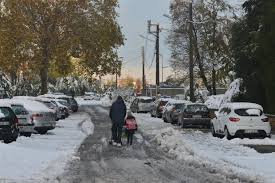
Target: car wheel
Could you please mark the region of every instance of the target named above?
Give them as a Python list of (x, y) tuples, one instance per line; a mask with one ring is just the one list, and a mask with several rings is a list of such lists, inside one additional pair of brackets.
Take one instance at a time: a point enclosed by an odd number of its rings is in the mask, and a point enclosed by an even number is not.
[(31, 137), (32, 133), (30, 132), (23, 132), (25, 133), (20, 133), (21, 136), (30, 137)]
[(187, 127), (186, 126), (183, 119), (182, 118), (181, 127), (183, 128)]
[(232, 137), (230, 133), (227, 128), (226, 126), (224, 130), (225, 136), (228, 140), (229, 140), (233, 139), (233, 135)]
[(12, 142), (16, 140), (10, 139), (4, 139), (4, 143), (7, 144)]
[(215, 131), (214, 125), (212, 124), (211, 123), (210, 130), (211, 128), (211, 132), (213, 136), (213, 137), (217, 137), (217, 135)]
[(271, 138), (271, 135), (267, 135), (266, 138)]
[(48, 130), (38, 130), (37, 132), (42, 135), (46, 134)]

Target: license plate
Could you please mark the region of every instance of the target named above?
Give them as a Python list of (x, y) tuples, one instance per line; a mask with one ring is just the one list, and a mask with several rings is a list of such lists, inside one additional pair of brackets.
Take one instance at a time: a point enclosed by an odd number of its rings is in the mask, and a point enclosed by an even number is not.
[(258, 130), (245, 130), (245, 133), (258, 133)]
[(25, 118), (19, 118), (18, 121), (19, 119), (19, 123), (26, 124), (27, 123), (27, 119)]
[(0, 126), (4, 126), (9, 125), (11, 124), (8, 122), (0, 122)]
[(201, 118), (203, 116), (199, 115), (193, 115), (193, 118)]

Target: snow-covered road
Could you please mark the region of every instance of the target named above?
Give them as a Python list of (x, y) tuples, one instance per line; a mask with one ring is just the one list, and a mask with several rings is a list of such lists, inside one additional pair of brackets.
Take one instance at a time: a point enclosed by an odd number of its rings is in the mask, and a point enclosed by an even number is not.
[(54, 179), (63, 172), (67, 162), (74, 158), (74, 154), (83, 140), (93, 132), (93, 124), (88, 113), (74, 113), (67, 119), (58, 121), (55, 129), (50, 131), (45, 135), (34, 134), (29, 138), (23, 137), (19, 137), (16, 142), (9, 144), (0, 143), (0, 181), (9, 182), (53, 182)]
[(257, 151), (241, 144), (254, 144), (275, 145), (275, 139), (234, 139), (230, 141), (213, 137), (209, 132), (205, 133), (195, 129), (184, 129), (165, 123), (160, 119), (150, 117), (149, 114), (135, 114), (138, 120), (139, 128), (145, 135), (151, 136), (150, 140), (157, 142), (158, 145), (169, 154), (179, 160), (182, 160), (191, 164), (195, 164), (202, 165), (211, 171), (220, 173), (226, 175), (230, 175), (245, 176), (253, 182), (275, 182), (275, 153), (263, 154), (258, 153)]

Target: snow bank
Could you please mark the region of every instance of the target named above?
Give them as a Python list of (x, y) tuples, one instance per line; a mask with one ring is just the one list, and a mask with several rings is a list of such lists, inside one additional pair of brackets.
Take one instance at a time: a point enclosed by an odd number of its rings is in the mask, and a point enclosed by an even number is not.
[(275, 144), (275, 139), (251, 139), (253, 140), (245, 139), (244, 140), (236, 139), (230, 141), (213, 137), (210, 133), (204, 133), (200, 131), (189, 129), (184, 129), (165, 123), (160, 119), (154, 118), (150, 118), (148, 114), (136, 114), (139, 129), (146, 135), (150, 136), (152, 141), (154, 141), (165, 151), (174, 158), (187, 162), (195, 166), (203, 166), (211, 171), (222, 173), (220, 174), (231, 176), (236, 175), (239, 177), (244, 177), (252, 182), (275, 182), (275, 177), (274, 173), (275, 165), (275, 153), (267, 154), (260, 154), (253, 149), (242, 145), (243, 144)]
[[(74, 154), (83, 140), (90, 134), (93, 133), (93, 126), (88, 114), (84, 113), (79, 113), (77, 114), (73, 114), (67, 119), (59, 121), (55, 129), (47, 133), (47, 135), (42, 135), (34, 134), (29, 138), (23, 137), (19, 137), (16, 142), (9, 144), (0, 143), (0, 160), (1, 164), (0, 169), (0, 180), (4, 180), (6, 182), (45, 182), (43, 181), (53, 182), (56, 177), (62, 173), (68, 161), (72, 160)], [(80, 129), (85, 129), (84, 131)]]

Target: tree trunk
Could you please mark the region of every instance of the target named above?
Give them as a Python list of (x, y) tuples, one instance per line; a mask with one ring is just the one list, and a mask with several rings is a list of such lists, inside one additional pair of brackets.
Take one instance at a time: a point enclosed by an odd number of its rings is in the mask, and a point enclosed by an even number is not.
[(194, 33), (194, 40), (193, 38), (194, 46), (196, 60), (198, 64), (199, 70), (200, 70), (199, 74), (201, 78), (202, 79), (205, 86), (209, 92), (212, 92), (211, 86), (208, 83), (208, 81), (206, 77), (203, 63), (199, 52), (197, 40), (197, 36), (195, 31), (193, 31)]
[(48, 91), (47, 82), (48, 84), (48, 70), (45, 66), (44, 68), (41, 68), (40, 71), (41, 87), (41, 94), (46, 94)]
[(216, 89), (216, 71), (213, 64), (212, 71), (212, 95), (216, 95), (217, 94)]
[(17, 76), (15, 71), (12, 71), (10, 74), (11, 82), (12, 87), (13, 86), (17, 84)]
[(41, 94), (46, 94), (48, 91), (48, 76), (49, 60), (49, 43), (48, 39), (44, 39), (42, 42), (42, 50), (43, 48), (42, 53), (42, 61), (40, 71), (41, 87)]

